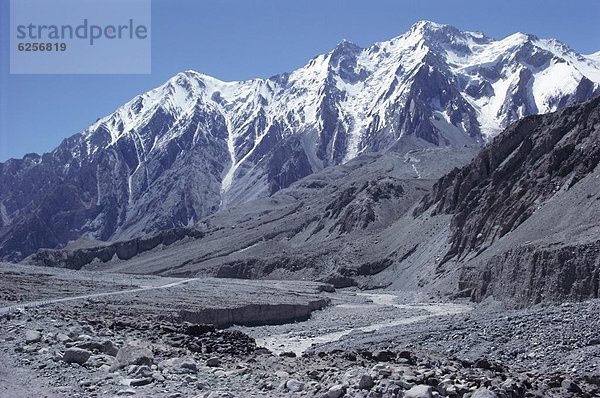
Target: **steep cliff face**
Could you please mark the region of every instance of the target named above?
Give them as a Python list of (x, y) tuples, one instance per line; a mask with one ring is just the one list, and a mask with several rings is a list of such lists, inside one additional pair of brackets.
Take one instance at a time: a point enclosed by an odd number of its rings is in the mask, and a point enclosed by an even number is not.
[(527, 117), (513, 125), (495, 139), (468, 165), (441, 178), (415, 211), (416, 217), (450, 215), (451, 221), (448, 236), (449, 245), (438, 267), (439, 272), (447, 272), (451, 267), (458, 276), (458, 290), (476, 300), (481, 300), (489, 296), (514, 302), (520, 305), (548, 301), (579, 300), (598, 297), (600, 266), (600, 169), (600, 97), (585, 103), (567, 108), (551, 114)]
[(595, 170), (600, 160), (600, 96), (580, 106), (570, 107), (553, 114), (528, 117), (508, 128), (478, 155), (471, 164), (461, 169), (456, 169), (439, 180), (435, 185), (432, 193), (425, 198), (416, 214), (434, 206), (434, 215), (440, 213), (453, 214), (451, 244), (447, 257), (462, 256), (485, 248), (517, 227), (526, 220), (546, 201), (563, 189), (568, 190)]
[(599, 297), (600, 279), (600, 239), (594, 242), (574, 244), (539, 245), (533, 244), (516, 247), (490, 257), (487, 261), (479, 261), (474, 265), (465, 267), (461, 270), (459, 290), (470, 295), (473, 300), (480, 301), (490, 296), (496, 299), (521, 305), (536, 304), (544, 302), (580, 301)]
[(479, 32), (465, 32), (452, 27), (422, 20), (401, 36), (363, 48), (345, 41), (328, 53), (319, 55), (297, 70), (267, 78), (228, 83), (194, 71), (181, 72), (161, 86), (135, 98), (79, 134), (70, 137), (51, 153), (12, 159), (0, 165), (0, 259), (19, 260), (41, 247), (56, 248), (80, 237), (103, 240), (121, 240), (164, 229), (189, 226), (220, 209), (270, 195), (301, 178), (330, 166), (342, 164), (365, 152), (408, 151), (427, 147), (481, 145), (522, 116), (551, 111), (591, 97), (600, 91), (600, 63), (596, 57), (578, 54), (562, 43), (519, 33), (497, 41)]

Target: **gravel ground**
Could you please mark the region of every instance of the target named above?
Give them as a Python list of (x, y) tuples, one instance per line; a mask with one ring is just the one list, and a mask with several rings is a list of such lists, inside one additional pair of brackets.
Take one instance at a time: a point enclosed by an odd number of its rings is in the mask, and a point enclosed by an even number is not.
[[(129, 292), (115, 289), (119, 294), (16, 309), (0, 316), (0, 397), (109, 397), (113, 396), (230, 398), (263, 397), (379, 398), (422, 397), (591, 397), (600, 395), (599, 344), (598, 340), (600, 301), (532, 308), (518, 311), (504, 311), (489, 305), (472, 308), (468, 303), (432, 302), (432, 298), (403, 292), (375, 291), (365, 293), (349, 290), (330, 292), (325, 285), (302, 282), (206, 280), (139, 279), (132, 275), (123, 286), (151, 286), (152, 290)], [(284, 311), (296, 311), (297, 307), (316, 300), (325, 300), (332, 304), (313, 313), (309, 320), (269, 326), (235, 327), (219, 330), (211, 326), (185, 322), (177, 316), (182, 308), (219, 308), (227, 310), (250, 303), (280, 303)], [(29, 287), (37, 277), (47, 297), (51, 296), (53, 284), (44, 282), (48, 273), (21, 271)], [(84, 290), (90, 275), (66, 273), (62, 278), (69, 280), (73, 294)], [(264, 316), (265, 307), (241, 309), (255, 316)], [(111, 280), (109, 276), (95, 275), (97, 279)]]
[(506, 364), (518, 371), (536, 371), (541, 373), (564, 372), (576, 377), (600, 377), (600, 299), (577, 303), (566, 303), (556, 306), (540, 306), (521, 310), (501, 311), (491, 311), (481, 308), (469, 313), (424, 321), (400, 327), (395, 327), (368, 334), (355, 334), (349, 338), (319, 348), (323, 350), (337, 349), (345, 347), (361, 348), (385, 347), (392, 340), (398, 345), (407, 349), (421, 349), (445, 354), (469, 361), (485, 356), (491, 360)]

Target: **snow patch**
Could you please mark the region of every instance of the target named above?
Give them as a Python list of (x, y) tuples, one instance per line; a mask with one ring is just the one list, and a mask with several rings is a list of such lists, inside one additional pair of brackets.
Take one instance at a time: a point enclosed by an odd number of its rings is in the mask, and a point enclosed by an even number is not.
[(0, 202), (0, 219), (2, 220), (2, 224), (5, 226), (10, 225), (11, 221), (11, 219), (4, 204), (5, 203)]

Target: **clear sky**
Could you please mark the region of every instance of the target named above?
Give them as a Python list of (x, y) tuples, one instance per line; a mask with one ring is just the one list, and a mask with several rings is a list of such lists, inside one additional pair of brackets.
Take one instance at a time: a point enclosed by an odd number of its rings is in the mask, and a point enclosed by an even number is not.
[(580, 53), (600, 52), (600, 0), (405, 0), (320, 0), (316, 1), (272, 0), (152, 0), (152, 73), (148, 75), (9, 75), (8, 22), (9, 0), (0, 0), (0, 162), (30, 152), (46, 152), (54, 148), (65, 138), (83, 130), (98, 118), (107, 115), (136, 95), (158, 86), (178, 72), (193, 69), (226, 80), (241, 80), (256, 77), (266, 77), (300, 67), (315, 55), (329, 51), (344, 38), (363, 46), (402, 34), (416, 21), (424, 19), (450, 24), (465, 30), (479, 30), (492, 37), (501, 38), (518, 31), (561, 40)]

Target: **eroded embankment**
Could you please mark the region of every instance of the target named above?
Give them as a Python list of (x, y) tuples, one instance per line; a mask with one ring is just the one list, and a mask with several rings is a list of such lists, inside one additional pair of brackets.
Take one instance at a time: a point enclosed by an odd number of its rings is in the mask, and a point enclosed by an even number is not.
[(249, 326), (274, 325), (302, 321), (309, 319), (313, 311), (322, 309), (330, 304), (330, 299), (326, 298), (311, 300), (304, 304), (250, 304), (232, 308), (207, 308), (196, 310), (181, 310), (179, 313), (179, 321), (185, 321), (195, 323), (212, 324), (218, 328), (223, 328), (235, 325)]

